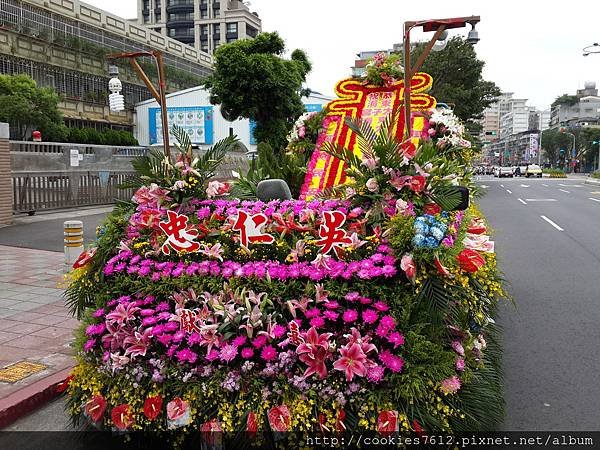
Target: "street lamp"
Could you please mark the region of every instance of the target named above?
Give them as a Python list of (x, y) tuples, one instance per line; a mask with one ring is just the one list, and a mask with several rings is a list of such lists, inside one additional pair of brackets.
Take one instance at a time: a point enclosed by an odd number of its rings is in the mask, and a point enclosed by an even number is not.
[[(126, 58), (129, 59), (131, 65), (157, 102), (160, 107), (163, 133), (163, 144), (165, 157), (170, 160), (169, 131), (166, 100), (166, 84), (162, 54), (160, 51), (142, 51), (129, 53), (111, 54), (106, 57), (109, 61)], [(124, 99), (121, 93), (122, 85), (118, 77), (118, 67), (111, 65), (109, 68), (109, 75), (114, 77), (109, 82), (109, 89), (111, 93), (109, 96), (109, 104), (112, 111), (122, 111), (124, 108)], [(137, 61), (137, 57), (143, 57), (145, 56), (152, 57), (157, 66), (158, 81), (159, 85), (158, 90), (154, 85)]]
[[(448, 29), (465, 27), (467, 23), (471, 25), (471, 30), (468, 35), (467, 42), (471, 44), (476, 44), (479, 40), (478, 33), (475, 29), (475, 25), (481, 20), (479, 16), (463, 17), (431, 20), (415, 21), (408, 21), (404, 22), (404, 94), (405, 124), (408, 138), (412, 133), (410, 97), (412, 76), (421, 68), (423, 63), (440, 38), (443, 40), (442, 34)], [(410, 50), (410, 33), (412, 29), (421, 27), (424, 32), (436, 31), (433, 36), (422, 52), (415, 64), (411, 67)], [(442, 44), (437, 44), (437, 49), (441, 49)]]

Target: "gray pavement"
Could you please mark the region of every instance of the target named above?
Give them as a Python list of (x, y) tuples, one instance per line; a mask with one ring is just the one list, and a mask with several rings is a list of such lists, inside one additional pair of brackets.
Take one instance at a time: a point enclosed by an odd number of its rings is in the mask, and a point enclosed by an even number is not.
[(65, 397), (60, 397), (50, 402), (39, 409), (34, 413), (20, 419), (2, 430), (3, 431), (63, 431), (72, 430), (69, 416), (66, 412), (66, 401)]
[(0, 245), (4, 245), (60, 252), (64, 251), (63, 240), (63, 225), (65, 220), (82, 220), (84, 227), (84, 239), (86, 245), (94, 240), (96, 228), (106, 217), (113, 207), (104, 207), (83, 209), (40, 214), (31, 217), (27, 216), (16, 216), (13, 225), (0, 228)]
[(509, 284), (508, 288), (517, 306), (506, 305), (501, 309), (500, 322), (504, 329), (504, 363), (507, 409), (504, 430), (598, 430), (597, 406), (600, 401), (600, 385), (597, 380), (600, 369), (597, 348), (600, 337), (600, 232), (600, 186), (587, 185), (578, 179), (502, 179), (481, 177), (480, 182), (487, 194), (479, 202), (494, 231), (500, 267)]

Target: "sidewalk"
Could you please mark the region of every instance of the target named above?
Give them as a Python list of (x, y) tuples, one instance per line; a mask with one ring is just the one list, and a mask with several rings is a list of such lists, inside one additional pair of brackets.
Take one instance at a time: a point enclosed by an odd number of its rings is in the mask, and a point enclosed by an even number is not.
[[(56, 384), (65, 379), (74, 363), (71, 346), (73, 331), (79, 322), (71, 317), (64, 305), (62, 290), (56, 286), (62, 281), (64, 258), (62, 253), (5, 246), (0, 245), (0, 429), (39, 406), (56, 394)], [(8, 366), (22, 362), (23, 369), (19, 371)], [(26, 376), (18, 381), (14, 379)]]

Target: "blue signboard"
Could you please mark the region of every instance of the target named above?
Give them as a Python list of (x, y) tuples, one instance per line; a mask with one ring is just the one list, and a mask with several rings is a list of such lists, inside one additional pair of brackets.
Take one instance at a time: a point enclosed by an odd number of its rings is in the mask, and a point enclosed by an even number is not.
[[(174, 125), (178, 125), (186, 130), (190, 136), (192, 143), (197, 144), (213, 144), (213, 106), (194, 106), (192, 107), (168, 107), (167, 112), (169, 128)], [(157, 144), (163, 142), (163, 134), (160, 108), (149, 108), (149, 137), (150, 144)], [(169, 141), (174, 143), (175, 139), (170, 132), (169, 137)]]
[[(254, 135), (254, 131), (256, 127), (256, 124), (251, 118), (249, 122), (250, 140), (250, 145), (257, 145), (257, 143), (256, 139)], [(319, 112), (322, 110), (323, 106), (322, 104), (304, 104), (306, 113), (307, 112)]]

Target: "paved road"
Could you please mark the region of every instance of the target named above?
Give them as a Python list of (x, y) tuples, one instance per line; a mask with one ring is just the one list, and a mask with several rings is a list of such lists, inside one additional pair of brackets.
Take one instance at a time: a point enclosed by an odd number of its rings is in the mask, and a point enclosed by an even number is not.
[(89, 215), (84, 215), (77, 217), (72, 216), (67, 213), (61, 214), (51, 214), (46, 217), (40, 216), (35, 216), (32, 222), (27, 223), (30, 219), (19, 218), (16, 224), (6, 227), (0, 228), (0, 244), (5, 245), (61, 252), (64, 250), (63, 239), (63, 225), (64, 221), (72, 219), (81, 220), (84, 226), (84, 241), (86, 245), (94, 240), (96, 228), (105, 218), (107, 213), (94, 214), (95, 210), (91, 210)]
[(500, 321), (504, 328), (504, 359), (507, 411), (504, 430), (597, 430), (600, 395), (598, 345), (600, 339), (600, 186), (584, 185), (581, 179), (501, 179), (481, 177), (480, 182), (487, 194), (479, 202), (494, 231), (500, 267), (509, 283), (509, 290), (517, 305), (502, 307)]

